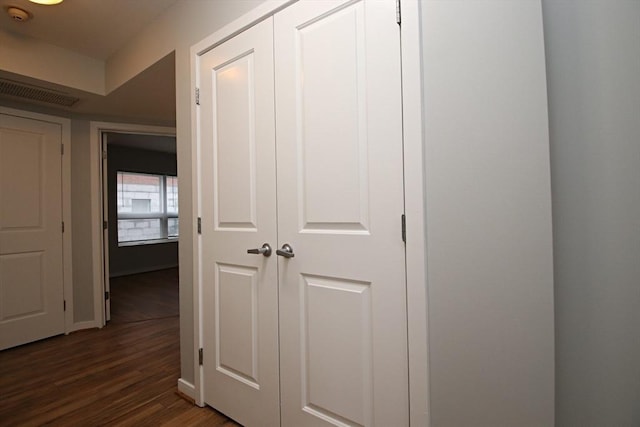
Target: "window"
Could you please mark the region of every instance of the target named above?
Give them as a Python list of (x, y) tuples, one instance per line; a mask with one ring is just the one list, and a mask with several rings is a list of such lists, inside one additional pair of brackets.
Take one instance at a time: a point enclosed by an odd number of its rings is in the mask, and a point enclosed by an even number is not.
[(178, 184), (177, 177), (173, 176), (158, 175), (124, 172), (118, 171), (117, 176), (117, 205), (118, 227), (118, 245), (125, 245), (141, 244), (176, 239), (178, 235), (179, 224), (178, 215)]

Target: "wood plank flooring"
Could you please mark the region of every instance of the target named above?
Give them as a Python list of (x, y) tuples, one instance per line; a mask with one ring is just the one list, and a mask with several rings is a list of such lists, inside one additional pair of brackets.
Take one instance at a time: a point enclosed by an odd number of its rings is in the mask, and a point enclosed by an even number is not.
[(179, 315), (179, 309), (178, 268), (113, 278), (110, 279), (110, 292), (112, 305), (111, 310), (111, 323), (127, 323), (136, 321), (154, 319)]
[[(179, 350), (179, 320), (177, 310), (177, 275), (175, 271), (166, 271), (164, 275), (159, 272), (119, 279), (118, 293), (112, 293), (112, 306), (113, 320), (104, 329), (86, 330), (33, 343), (0, 352), (0, 426), (222, 426), (229, 427), (239, 425), (210, 408), (200, 408), (177, 395), (177, 381), (180, 373)], [(159, 295), (149, 296), (135, 288), (135, 282), (146, 283), (145, 287), (152, 287), (153, 282), (172, 281), (176, 292), (171, 302), (165, 298), (160, 298), (162, 308), (151, 303)], [(134, 313), (117, 305), (125, 302), (132, 307), (147, 307)], [(136, 305), (136, 298), (145, 300)]]

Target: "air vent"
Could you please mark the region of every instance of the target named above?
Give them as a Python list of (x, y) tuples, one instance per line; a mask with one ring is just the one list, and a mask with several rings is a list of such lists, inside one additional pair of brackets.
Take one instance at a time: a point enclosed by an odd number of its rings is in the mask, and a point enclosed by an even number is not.
[(73, 97), (61, 92), (45, 88), (26, 84), (6, 79), (0, 79), (0, 94), (7, 95), (14, 97), (69, 107), (73, 106), (80, 98)]

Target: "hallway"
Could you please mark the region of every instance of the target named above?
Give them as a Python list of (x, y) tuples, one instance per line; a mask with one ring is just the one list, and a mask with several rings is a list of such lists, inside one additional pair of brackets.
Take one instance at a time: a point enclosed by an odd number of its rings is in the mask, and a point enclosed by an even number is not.
[[(199, 408), (177, 394), (177, 381), (180, 375), (178, 297), (177, 270), (155, 272), (112, 279), (112, 320), (105, 328), (81, 331), (65, 336), (59, 336), (0, 352), (0, 426), (96, 426), (100, 425), (119, 426), (133, 425), (138, 426), (236, 426), (237, 424), (210, 408)], [(152, 293), (154, 283), (160, 286)]]

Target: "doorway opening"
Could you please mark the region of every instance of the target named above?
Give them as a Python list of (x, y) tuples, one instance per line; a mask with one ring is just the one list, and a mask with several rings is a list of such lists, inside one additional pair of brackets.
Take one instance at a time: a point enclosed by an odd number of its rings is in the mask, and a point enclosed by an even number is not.
[(105, 293), (105, 321), (123, 322), (145, 320), (178, 314), (177, 304), (172, 304), (173, 296), (178, 294), (178, 282), (177, 278), (179, 225), (178, 198), (178, 185), (175, 136), (118, 132), (102, 132), (102, 163)]
[[(97, 195), (91, 200), (92, 218), (94, 305), (97, 327), (103, 327), (111, 318), (111, 292), (110, 279), (165, 269), (177, 269), (178, 237), (178, 201), (175, 128), (154, 126), (98, 122), (92, 122), (90, 126), (92, 167), (92, 194)], [(154, 193), (152, 186), (121, 186), (129, 181), (121, 176), (120, 187), (121, 199), (131, 210), (132, 203), (136, 204), (137, 211), (147, 206), (142, 202), (132, 202), (133, 199), (149, 199), (149, 212), (131, 212), (126, 212), (122, 218), (118, 217), (118, 171), (143, 176), (150, 175), (163, 177), (162, 188), (158, 185)], [(133, 237), (137, 232), (122, 233), (117, 230), (127, 228), (145, 230), (162, 219), (168, 224), (171, 219), (173, 237), (169, 238), (167, 225), (160, 230), (167, 234), (167, 238), (135, 242)], [(164, 209), (171, 204), (171, 213), (161, 215), (157, 212), (160, 207)], [(169, 202), (163, 192), (167, 188), (172, 195)], [(140, 234), (148, 237), (153, 231), (148, 230)]]
[(178, 185), (175, 136), (167, 135), (115, 132), (102, 132), (102, 162), (104, 250), (105, 321), (135, 321), (177, 315), (177, 305), (171, 304), (172, 295), (179, 293), (177, 277), (179, 224), (178, 199)]

